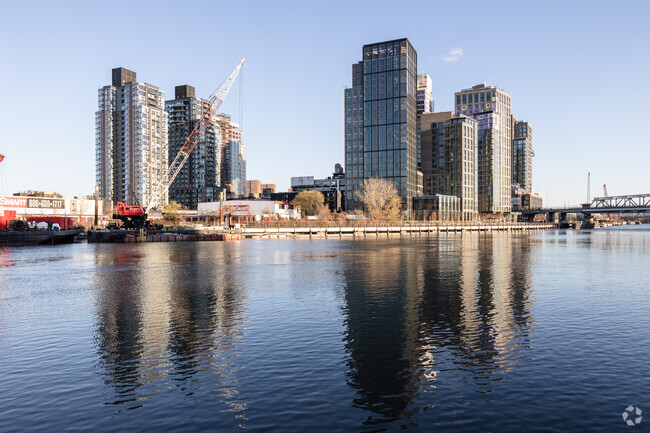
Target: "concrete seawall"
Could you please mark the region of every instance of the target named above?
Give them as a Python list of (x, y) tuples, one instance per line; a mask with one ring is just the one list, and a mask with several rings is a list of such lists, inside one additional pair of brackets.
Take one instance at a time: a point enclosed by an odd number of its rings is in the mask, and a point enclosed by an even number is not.
[(264, 227), (245, 227), (241, 229), (242, 236), (247, 238), (260, 237), (305, 236), (311, 237), (318, 236), (326, 237), (331, 236), (357, 236), (388, 235), (395, 234), (399, 235), (410, 234), (462, 232), (522, 231), (557, 229), (556, 224), (542, 223), (515, 223), (493, 224), (465, 223), (453, 224), (410, 224), (406, 223), (396, 224), (340, 225), (286, 226), (269, 224)]

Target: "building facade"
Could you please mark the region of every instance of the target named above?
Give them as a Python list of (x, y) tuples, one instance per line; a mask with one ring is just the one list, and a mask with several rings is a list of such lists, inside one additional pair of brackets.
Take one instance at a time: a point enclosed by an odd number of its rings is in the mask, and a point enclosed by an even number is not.
[[(173, 200), (190, 209), (197, 209), (198, 203), (203, 202), (217, 200), (220, 189), (220, 178), (221, 158), (219, 122), (214, 117), (200, 138), (189, 158), (171, 185), (169, 191), (169, 201)], [(170, 161), (174, 159), (190, 134), (201, 119), (209, 117), (211, 105), (209, 101), (195, 97), (195, 88), (186, 84), (175, 88), (175, 99), (166, 101), (165, 105), (168, 117), (169, 153), (168, 157)]]
[(513, 142), (512, 147), (512, 180), (513, 190), (520, 189), (527, 193), (532, 193), (532, 159), (534, 155), (532, 144), (532, 127), (527, 121), (519, 121), (512, 115)]
[(221, 177), (221, 186), (226, 189), (227, 196), (232, 197), (241, 197), (246, 195), (246, 147), (242, 140), (242, 133), (238, 124), (232, 122), (230, 116), (223, 114), (218, 114), (217, 119), (219, 126), (221, 145), (222, 158)]
[(522, 191), (524, 190), (520, 190), (514, 192), (512, 199), (512, 206), (513, 212), (519, 212), (523, 210), (537, 209), (541, 209), (543, 206), (543, 198), (538, 194), (527, 192)]
[(455, 93), (455, 114), (471, 116), (478, 122), (478, 177), (477, 181), (478, 189), (478, 211), (486, 213), (507, 213), (511, 212), (512, 136), (511, 113), (511, 99), (510, 95), (495, 87), (483, 83)]
[(234, 199), (234, 200), (200, 203), (198, 207), (198, 218), (223, 215), (234, 223), (249, 223), (255, 221), (274, 219), (279, 220), (300, 219), (300, 212), (290, 202), (277, 200), (244, 199)]
[(236, 140), (231, 140), (222, 147), (222, 184), (225, 189), (228, 197), (236, 198), (245, 196), (246, 192), (246, 149), (244, 144)]
[[(61, 196), (25, 195), (25, 193), (19, 193), (12, 196), (6, 196), (0, 195), (0, 208), (4, 211), (16, 211), (15, 218), (26, 220), (32, 217), (53, 218), (69, 218), (78, 223), (91, 223), (94, 221), (95, 209), (95, 200), (92, 198), (84, 197), (65, 198)], [(100, 220), (104, 220), (104, 210), (102, 200), (97, 200), (97, 213)]]
[(433, 195), (425, 195), (414, 197), (414, 220), (431, 221), (457, 221), (462, 219), (461, 204), (461, 200), (456, 196), (443, 195), (439, 194)]
[(262, 184), (262, 195), (264, 196), (268, 196), (271, 194), (276, 192), (276, 185), (274, 184)]
[(402, 200), (402, 208), (409, 216), (412, 209), (412, 199), (417, 193), (417, 123), (416, 118), (417, 54), (407, 38), (385, 42), (363, 45), (362, 61), (352, 66), (352, 87), (345, 90), (345, 143), (346, 201), (349, 210), (362, 208), (360, 200), (364, 180), (374, 177), (385, 179), (394, 183)]
[[(99, 197), (108, 203), (125, 202), (130, 205), (148, 204), (156, 187), (168, 166), (168, 125), (165, 107), (165, 93), (157, 87), (150, 84), (137, 82), (135, 72), (122, 68), (112, 69), (112, 83), (98, 90), (98, 110), (95, 115), (96, 137), (95, 143), (96, 175), (96, 183), (99, 187)], [(165, 195), (161, 201), (166, 202), (169, 196)]]
[(417, 116), (417, 134), (418, 152), (417, 156), (418, 166), (421, 162), (421, 125), (420, 118), (423, 113), (430, 113), (434, 112), (434, 102), (432, 90), (432, 81), (428, 74), (423, 73), (417, 76), (416, 110)]
[(258, 198), (262, 195), (262, 185), (260, 180), (246, 180), (246, 197), (248, 197), (252, 196)]
[(459, 198), (459, 218), (463, 220), (476, 220), (478, 208), (477, 185), (477, 160), (478, 122), (467, 116), (452, 116), (451, 112), (440, 113), (426, 113), (421, 116), (422, 128), (422, 167), (424, 187), (423, 195), (430, 196), (440, 195), (447, 196), (454, 196)]

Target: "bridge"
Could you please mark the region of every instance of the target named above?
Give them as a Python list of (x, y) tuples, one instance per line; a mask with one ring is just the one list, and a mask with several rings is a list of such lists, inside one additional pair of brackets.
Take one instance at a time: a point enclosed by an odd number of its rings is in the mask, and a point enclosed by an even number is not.
[(535, 215), (546, 214), (549, 216), (553, 215), (555, 217), (548, 220), (558, 219), (562, 220), (566, 219), (566, 215), (572, 213), (580, 213), (587, 216), (603, 213), (611, 214), (630, 213), (643, 213), (650, 212), (650, 194), (639, 194), (637, 195), (630, 195), (599, 197), (595, 197), (591, 203), (582, 204), (578, 207), (548, 208), (529, 209), (521, 211), (525, 218), (532, 219)]

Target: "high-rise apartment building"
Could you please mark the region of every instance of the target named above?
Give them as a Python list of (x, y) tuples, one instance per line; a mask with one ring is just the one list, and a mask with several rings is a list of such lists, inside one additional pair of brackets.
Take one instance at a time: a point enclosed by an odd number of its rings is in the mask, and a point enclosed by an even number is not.
[(432, 90), (432, 81), (428, 74), (423, 73), (417, 76), (416, 110), (417, 116), (417, 144), (418, 142), (417, 159), (419, 165), (421, 162), (421, 127), (420, 118), (423, 113), (430, 113), (434, 111), (434, 102)]
[(260, 180), (246, 180), (246, 194), (245, 194), (247, 197), (251, 196), (259, 198), (262, 194), (262, 185)]
[(372, 177), (383, 178), (394, 183), (402, 200), (403, 210), (409, 215), (412, 208), (412, 199), (417, 193), (417, 140), (416, 119), (417, 53), (406, 38), (365, 45), (362, 51), (362, 61), (352, 65), (352, 87), (345, 90), (345, 161), (347, 205), (348, 210), (362, 208), (359, 198), (363, 188), (363, 181)]
[[(220, 135), (219, 124), (215, 116), (211, 121), (197, 143), (188, 160), (182, 168), (169, 189), (169, 201), (173, 200), (190, 209), (198, 209), (198, 202), (206, 202), (219, 200), (220, 185), (221, 151), (219, 139)], [(165, 105), (168, 116), (169, 126), (169, 161), (173, 160), (194, 128), (202, 119), (210, 116), (210, 101), (204, 99), (196, 98), (194, 87), (187, 85), (175, 87), (175, 99), (166, 101)]]
[(454, 196), (460, 199), (459, 207), (460, 217), (464, 220), (474, 220), (478, 209), (477, 196), (477, 157), (478, 125), (477, 121), (467, 116), (454, 116), (450, 111), (440, 113), (424, 113), (421, 117), (422, 170), (424, 185), (424, 195), (429, 196), (437, 195)]
[(512, 136), (511, 113), (511, 99), (510, 95), (495, 87), (483, 83), (455, 93), (455, 114), (471, 116), (478, 122), (478, 212), (499, 213), (507, 213), (511, 211), (511, 180)]
[(512, 181), (513, 189), (517, 191), (522, 191), (528, 193), (532, 193), (532, 160), (534, 153), (532, 146), (532, 127), (527, 121), (519, 121), (512, 115), (513, 140), (512, 149)]
[[(96, 131), (96, 183), (99, 187), (99, 196), (110, 203), (125, 202), (131, 205), (148, 204), (156, 187), (168, 165), (168, 127), (164, 91), (150, 84), (137, 82), (135, 72), (122, 68), (112, 69), (112, 83), (98, 90), (98, 110), (95, 117)], [(166, 194), (161, 201), (168, 201)]]
[(220, 130), (221, 154), (222, 161), (221, 174), (221, 186), (226, 189), (227, 194), (231, 197), (240, 197), (246, 195), (246, 147), (242, 140), (242, 133), (238, 124), (232, 122), (230, 116), (223, 114), (219, 114), (217, 118)]
[(274, 184), (262, 184), (262, 194), (266, 196), (276, 192), (276, 185)]
[(231, 140), (222, 147), (222, 184), (226, 191), (229, 197), (243, 197), (246, 193), (246, 149), (244, 144), (236, 140)]
[(425, 73), (417, 75), (417, 88), (416, 103), (417, 115), (419, 116), (424, 113), (429, 113), (434, 111), (434, 102), (432, 85), (432, 81), (429, 75)]

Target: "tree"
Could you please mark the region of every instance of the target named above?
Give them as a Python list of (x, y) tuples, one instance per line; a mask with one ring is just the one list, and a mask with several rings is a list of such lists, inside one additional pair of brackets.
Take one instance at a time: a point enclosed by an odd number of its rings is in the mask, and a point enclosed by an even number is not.
[(319, 219), (323, 221), (328, 222), (331, 220), (332, 214), (330, 210), (328, 205), (324, 204), (320, 206), (319, 205), (318, 211), (317, 209), (316, 215)]
[(301, 191), (294, 199), (293, 202), (294, 206), (300, 206), (302, 210), (303, 215), (308, 216), (312, 216), (317, 214), (320, 208), (324, 203), (324, 197), (322, 193), (318, 191), (314, 190)]
[(401, 208), (401, 201), (397, 193), (396, 187), (394, 183), (384, 179), (378, 178), (365, 179), (362, 193), (360, 199), (370, 214), (371, 218), (385, 218), (391, 220), (398, 219)]
[(167, 220), (173, 224), (176, 224), (179, 220), (179, 212), (177, 212), (181, 209), (181, 205), (175, 201), (172, 201), (164, 205), (162, 212), (164, 220)]
[(78, 221), (80, 225), (83, 225), (82, 221), (84, 216), (89, 209), (89, 205), (88, 200), (82, 199), (76, 199), (75, 201), (76, 209), (76, 213), (78, 217)]

